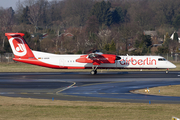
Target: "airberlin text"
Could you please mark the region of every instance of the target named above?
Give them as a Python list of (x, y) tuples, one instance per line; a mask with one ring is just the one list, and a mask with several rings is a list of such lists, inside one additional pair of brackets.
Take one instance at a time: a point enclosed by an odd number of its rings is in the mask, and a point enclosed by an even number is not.
[(137, 65), (156, 65), (156, 60), (154, 59), (149, 58), (143, 59), (136, 59), (132, 58), (130, 59), (121, 59), (120, 62), (121, 65), (130, 65), (128, 64)]

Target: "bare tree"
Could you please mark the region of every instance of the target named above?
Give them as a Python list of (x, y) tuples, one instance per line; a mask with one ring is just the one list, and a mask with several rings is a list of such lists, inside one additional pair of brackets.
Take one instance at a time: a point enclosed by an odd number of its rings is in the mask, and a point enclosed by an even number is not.
[(24, 5), (29, 7), (29, 15), (28, 13), (29, 17), (29, 21), (33, 26), (34, 24), (35, 30), (35, 34), (37, 29), (38, 23), (39, 21), (42, 14), (43, 14), (43, 10), (41, 9), (41, 5), (42, 1), (45, 1), (43, 0), (25, 0), (23, 4), (24, 4)]
[(40, 18), (43, 13), (41, 10), (41, 8), (39, 4), (35, 4), (29, 7), (29, 22), (33, 25), (35, 26), (35, 34), (37, 32), (36, 29), (37, 31), (38, 22)]
[(80, 51), (84, 54), (86, 50), (88, 50), (91, 45), (89, 39), (88, 41), (88, 36), (85, 29), (87, 29), (85, 27), (81, 27), (80, 29), (80, 33), (78, 35), (78, 41), (79, 45), (78, 43), (79, 47), (79, 51)]
[(4, 49), (4, 43), (5, 39), (4, 32), (5, 34), (8, 30), (10, 32), (11, 29), (13, 24), (14, 16), (14, 12), (11, 6), (9, 9), (2, 9), (1, 18), (0, 20), (1, 34), (3, 34), (4, 38), (3, 36), (3, 41), (2, 46)]
[(19, 19), (20, 17), (23, 13), (23, 5), (20, 0), (18, 0), (16, 3), (16, 15)]
[(23, 3), (24, 6), (32, 6), (38, 2), (38, 0), (25, 0)]

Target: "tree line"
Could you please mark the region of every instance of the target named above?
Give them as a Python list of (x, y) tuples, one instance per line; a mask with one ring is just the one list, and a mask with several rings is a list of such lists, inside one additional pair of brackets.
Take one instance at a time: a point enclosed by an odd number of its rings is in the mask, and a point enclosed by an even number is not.
[[(157, 38), (163, 38), (164, 40), (162, 46), (158, 47), (157, 52), (163, 53), (164, 51), (169, 52), (178, 52), (178, 40), (172, 42), (169, 37), (174, 31), (178, 31), (180, 26), (180, 0), (59, 0), (50, 1), (46, 0), (27, 0), (17, 2), (16, 10), (11, 9), (13, 7), (7, 8), (0, 7), (0, 53), (11, 52), (9, 45), (3, 33), (10, 32), (21, 32), (25, 33), (25, 38), (31, 48), (37, 50), (55, 53), (86, 53), (98, 49), (105, 53), (122, 54), (147, 54), (151, 52), (153, 41), (151, 36), (142, 34), (144, 30), (157, 31)], [(48, 33), (48, 37), (43, 38), (42, 33)], [(136, 48), (132, 53), (127, 51), (131, 48)], [(35, 37), (30, 36), (34, 33)]]

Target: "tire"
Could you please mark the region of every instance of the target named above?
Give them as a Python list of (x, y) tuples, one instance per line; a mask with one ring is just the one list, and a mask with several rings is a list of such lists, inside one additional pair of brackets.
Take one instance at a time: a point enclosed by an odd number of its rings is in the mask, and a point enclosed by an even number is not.
[(97, 74), (97, 70), (92, 70), (90, 73), (93, 75)]

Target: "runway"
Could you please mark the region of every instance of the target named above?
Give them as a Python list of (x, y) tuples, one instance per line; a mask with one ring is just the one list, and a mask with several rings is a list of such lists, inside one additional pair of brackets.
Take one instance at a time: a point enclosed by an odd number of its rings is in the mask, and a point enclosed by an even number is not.
[(138, 94), (137, 92), (133, 93), (129, 92), (138, 89), (160, 86), (175, 85), (180, 84), (180, 72), (176, 71), (169, 72), (169, 74), (165, 74), (165, 72), (156, 71), (150, 72), (139, 71), (135, 72), (104, 72), (100, 73), (100, 72), (96, 75), (91, 75), (86, 72), (72, 72), (50, 73), (0, 73), (0, 96), (21, 97), (29, 98), (48, 99), (60, 100), (81, 101), (92, 101), (115, 102), (134, 102), (149, 103), (150, 100), (152, 104), (153, 103), (172, 103), (170, 104), (180, 103), (180, 97), (159, 96), (151, 95)]

